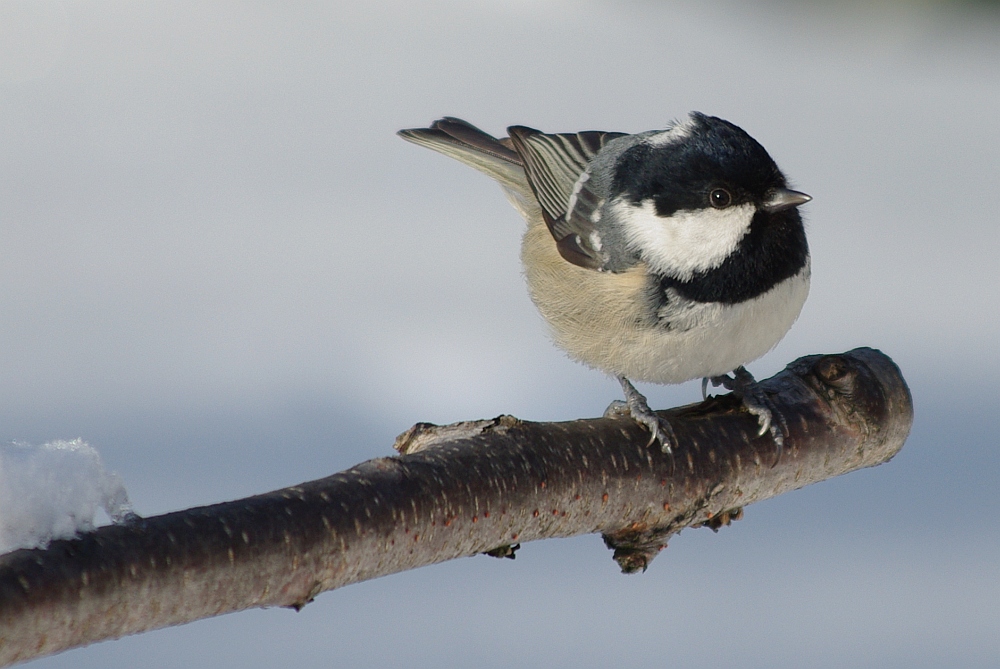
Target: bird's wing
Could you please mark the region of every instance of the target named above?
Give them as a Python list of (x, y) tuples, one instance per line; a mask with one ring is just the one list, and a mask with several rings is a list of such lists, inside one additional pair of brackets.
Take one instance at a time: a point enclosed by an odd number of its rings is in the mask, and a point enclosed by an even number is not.
[(587, 166), (597, 153), (611, 140), (625, 135), (622, 133), (591, 131), (561, 134), (547, 134), (522, 126), (514, 126), (507, 129), (513, 146), (523, 163), (528, 183), (541, 207), (545, 221), (563, 258), (572, 263), (590, 269), (601, 269), (604, 264), (592, 216), (603, 204), (598, 194), (593, 191)]
[(530, 191), (527, 185), (522, 159), (510, 145), (510, 139), (500, 140), (464, 121), (453, 117), (445, 117), (434, 122), (429, 128), (409, 129), (400, 130), (397, 134), (404, 139), (439, 152), (474, 168), (497, 180), (502, 186), (530, 196)]

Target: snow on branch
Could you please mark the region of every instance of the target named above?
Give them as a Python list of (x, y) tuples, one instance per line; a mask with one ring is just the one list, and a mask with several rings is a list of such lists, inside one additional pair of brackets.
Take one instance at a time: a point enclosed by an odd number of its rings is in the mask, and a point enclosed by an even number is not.
[(898, 369), (888, 357), (874, 349), (856, 349), (845, 354), (805, 356), (762, 385), (788, 428), (780, 456), (771, 435), (759, 436), (757, 422), (730, 394), (666, 412), (680, 442), (673, 457), (647, 445), (648, 433), (628, 418), (605, 418), (557, 423), (530, 423), (510, 416), (440, 427), (420, 423), (397, 440), (398, 456), (373, 459), (326, 478), (250, 498), (102, 527), (70, 540), (55, 540), (46, 549), (22, 549), (0, 557), (0, 666), (103, 640), (253, 607), (284, 606), (299, 609), (321, 592), (380, 576), (477, 553), (510, 556), (520, 542), (601, 532), (624, 572), (643, 571), (671, 536), (686, 527), (719, 527), (739, 517), (743, 506), (847, 472), (887, 462), (903, 445), (912, 424), (912, 398)]

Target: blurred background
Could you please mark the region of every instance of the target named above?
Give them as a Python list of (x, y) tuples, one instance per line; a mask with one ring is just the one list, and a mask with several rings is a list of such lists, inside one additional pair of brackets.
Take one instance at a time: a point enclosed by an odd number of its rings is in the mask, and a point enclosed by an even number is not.
[[(123, 477), (138, 513), (149, 515), (241, 497), (320, 477), (391, 451), (392, 438), (417, 421), (446, 422), (511, 413), (525, 419), (558, 420), (599, 415), (620, 393), (617, 383), (567, 360), (551, 343), (524, 290), (517, 257), (522, 223), (492, 181), (393, 134), (453, 114), (496, 133), (515, 123), (551, 131), (652, 129), (696, 109), (744, 126), (814, 200), (804, 208), (813, 258), (813, 291), (797, 324), (775, 351), (750, 367), (758, 377), (768, 377), (798, 356), (873, 345), (895, 358), (912, 387), (917, 417), (910, 441), (893, 461), (749, 507), (744, 520), (720, 532), (684, 531), (642, 576), (622, 576), (597, 536), (525, 545), (515, 560), (463, 559), (326, 593), (302, 611), (250, 611), (63, 653), (30, 667), (259, 667), (290, 666), (531, 667), (666, 663), (686, 667), (996, 667), (1000, 662), (1000, 463), (996, 393), (1000, 333), (997, 290), (1000, 16), (990, 4), (883, 2), (536, 2), (516, 0), (367, 3), (186, 1), (131, 3), (78, 0), (0, 0), (0, 442), (83, 438)], [(659, 408), (700, 398), (694, 382), (672, 388), (640, 387)]]

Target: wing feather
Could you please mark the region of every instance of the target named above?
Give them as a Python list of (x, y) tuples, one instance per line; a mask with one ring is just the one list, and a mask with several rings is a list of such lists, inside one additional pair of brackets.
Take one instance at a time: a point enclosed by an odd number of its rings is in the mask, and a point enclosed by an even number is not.
[(600, 242), (593, 216), (604, 203), (592, 187), (588, 165), (608, 142), (626, 134), (613, 132), (588, 131), (576, 133), (548, 134), (523, 126), (508, 127), (509, 138), (496, 138), (461, 119), (445, 116), (426, 128), (400, 130), (398, 134), (403, 138), (458, 160), (490, 176), (521, 199), (534, 197), (539, 204), (543, 218), (563, 258), (578, 266), (598, 270), (604, 267), (604, 259), (600, 251)]
[(601, 200), (591, 187), (588, 166), (592, 160), (610, 140), (624, 136), (624, 133), (588, 131), (578, 133), (548, 134), (523, 126), (514, 126), (507, 129), (514, 147), (522, 160), (528, 182), (542, 209), (544, 219), (563, 257), (569, 262), (592, 269), (602, 269), (604, 262), (597, 244), (597, 231), (592, 219), (594, 211), (601, 206)]

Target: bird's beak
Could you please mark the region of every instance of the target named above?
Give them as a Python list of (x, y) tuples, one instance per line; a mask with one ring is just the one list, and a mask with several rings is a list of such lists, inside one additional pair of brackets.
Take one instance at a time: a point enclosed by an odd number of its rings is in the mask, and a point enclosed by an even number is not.
[(771, 192), (769, 197), (763, 204), (763, 209), (769, 213), (773, 213), (781, 211), (804, 204), (810, 201), (812, 197), (804, 193), (797, 191), (784, 188), (779, 188)]

